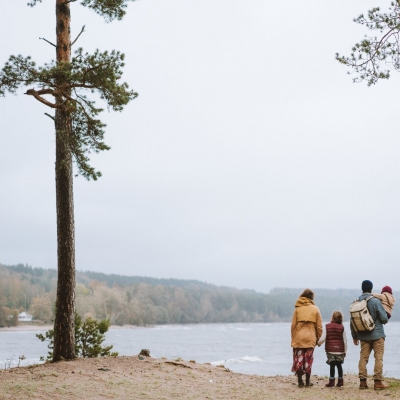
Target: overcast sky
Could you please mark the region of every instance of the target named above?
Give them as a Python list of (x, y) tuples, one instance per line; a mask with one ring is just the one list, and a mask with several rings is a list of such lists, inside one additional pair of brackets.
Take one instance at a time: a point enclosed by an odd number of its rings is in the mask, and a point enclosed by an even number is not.
[[(98, 182), (89, 182), (81, 177), (75, 179), (76, 269), (167, 278), (197, 279), (215, 284), (266, 291), (274, 287), (358, 288), (363, 279), (372, 279), (377, 289), (392, 284), (399, 267), (400, 247), (400, 146), (398, 89), (400, 78), (394, 73), (391, 79), (369, 88), (364, 84), (353, 84), (346, 68), (334, 60), (335, 52), (348, 55), (351, 48), (366, 32), (351, 19), (375, 6), (387, 7), (390, 2), (378, 0), (327, 1), (213, 0), (142, 0), (131, 3), (124, 21), (107, 24), (100, 17), (76, 3), (71, 3), (74, 38), (85, 23), (87, 30), (77, 43), (87, 51), (117, 49), (126, 53), (125, 81), (140, 94), (122, 113), (104, 113), (108, 125), (105, 138), (112, 150), (92, 157), (92, 164), (104, 174)], [(56, 268), (56, 222), (54, 168), (54, 125), (44, 114), (49, 109), (24, 94), (0, 98), (0, 264), (24, 263), (45, 268)], [(46, 0), (31, 10), (24, 0), (12, 0), (0, 5), (1, 66), (11, 54), (31, 55), (40, 64), (54, 58), (54, 48), (37, 38), (55, 41), (54, 0)]]

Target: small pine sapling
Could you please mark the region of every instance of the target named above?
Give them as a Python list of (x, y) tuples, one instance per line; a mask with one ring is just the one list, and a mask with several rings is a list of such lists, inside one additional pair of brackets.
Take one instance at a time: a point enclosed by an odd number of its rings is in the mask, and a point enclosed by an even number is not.
[[(101, 356), (117, 356), (119, 352), (112, 352), (113, 345), (105, 346), (102, 345), (105, 339), (105, 333), (109, 330), (110, 322), (108, 319), (99, 321), (89, 318), (83, 321), (79, 314), (75, 313), (75, 357), (88, 358), (93, 358)], [(43, 341), (49, 341), (48, 347), (49, 349), (46, 360), (43, 355), (40, 359), (42, 361), (50, 361), (53, 359), (54, 337), (54, 330), (51, 329), (43, 334), (36, 334), (36, 337)]]

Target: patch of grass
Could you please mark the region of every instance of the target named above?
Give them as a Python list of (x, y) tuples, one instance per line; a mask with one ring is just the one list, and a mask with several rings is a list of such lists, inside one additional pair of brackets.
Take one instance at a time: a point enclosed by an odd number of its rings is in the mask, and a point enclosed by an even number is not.
[(387, 379), (388, 383), (390, 384), (390, 388), (391, 388), (395, 389), (400, 388), (400, 381), (399, 379), (389, 378), (391, 379)]
[(6, 383), (2, 383), (0, 393), (0, 398), (6, 398), (2, 396), (10, 395), (14, 397), (12, 398), (18, 398), (15, 396), (21, 396), (21, 394), (25, 394), (29, 397), (30, 397), (36, 393), (38, 389), (38, 387), (35, 383), (31, 382), (21, 383), (16, 383), (4, 382)]
[(107, 383), (111, 385), (122, 385), (129, 384), (130, 382), (126, 380), (125, 380), (121, 379), (123, 380), (115, 380), (117, 381), (111, 380), (107, 382)]
[(48, 377), (52, 376), (57, 377), (59, 376), (59, 374), (55, 372), (41, 372), (43, 373), (39, 373), (38, 376), (42, 378), (44, 377)]

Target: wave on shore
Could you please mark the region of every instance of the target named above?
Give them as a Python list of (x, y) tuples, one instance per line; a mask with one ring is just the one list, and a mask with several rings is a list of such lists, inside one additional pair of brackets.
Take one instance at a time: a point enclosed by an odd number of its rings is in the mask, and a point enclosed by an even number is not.
[(258, 362), (262, 362), (261, 358), (257, 356), (243, 356), (245, 357), (240, 357), (231, 359), (216, 361), (210, 363), (215, 366), (221, 365), (228, 366), (236, 364), (254, 363)]

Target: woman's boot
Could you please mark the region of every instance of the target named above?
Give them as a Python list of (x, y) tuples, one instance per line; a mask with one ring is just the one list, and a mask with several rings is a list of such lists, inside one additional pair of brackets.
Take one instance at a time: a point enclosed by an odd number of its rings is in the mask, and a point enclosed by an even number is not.
[(344, 383), (343, 381), (343, 377), (339, 377), (338, 380), (338, 382), (336, 386), (340, 388), (342, 388)]
[(312, 387), (313, 385), (310, 381), (310, 374), (306, 374), (306, 382), (305, 387)]
[(335, 385), (335, 380), (334, 376), (332, 379), (330, 376), (329, 381), (329, 383), (325, 385), (328, 388), (333, 388)]
[(304, 382), (302, 378), (303, 374), (301, 371), (299, 372), (297, 372), (298, 382), (298, 386), (299, 388), (303, 388), (304, 386)]

